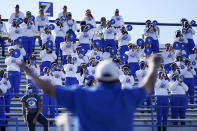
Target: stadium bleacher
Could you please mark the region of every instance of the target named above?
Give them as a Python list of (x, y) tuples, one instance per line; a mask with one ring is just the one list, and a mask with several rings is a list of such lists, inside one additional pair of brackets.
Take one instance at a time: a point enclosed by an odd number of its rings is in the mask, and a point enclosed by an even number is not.
[[(154, 108), (153, 109), (153, 114), (150, 113), (151, 109), (152, 108), (138, 108), (135, 114), (134, 124), (136, 125), (135, 129), (136, 131), (141, 130), (151, 130), (152, 122), (153, 120), (154, 121), (154, 125), (156, 125), (156, 112)], [(171, 115), (169, 111), (169, 115), (168, 124), (172, 126), (173, 126), (172, 123), (174, 121), (185, 121), (187, 127), (182, 127), (178, 129), (183, 130), (187, 130), (189, 126), (189, 130), (193, 131), (196, 129), (197, 125), (197, 99), (195, 99), (195, 104), (190, 105), (195, 108), (188, 108), (186, 114), (186, 119), (183, 120), (179, 119), (171, 119), (170, 117)], [(22, 95), (18, 95), (21, 96), (18, 98), (13, 97), (11, 102), (10, 113), (6, 113), (6, 116), (10, 118), (17, 118), (18, 120), (18, 125), (20, 130), (24, 130), (26, 129), (23, 118), (22, 113), (22, 108), (20, 100)], [(22, 72), (20, 88), (20, 94), (25, 94), (26, 92), (26, 79), (25, 74), (26, 73)], [(8, 120), (8, 125), (7, 125), (10, 129), (14, 129), (15, 131), (16, 121), (15, 119), (10, 119), (12, 120)], [(38, 64), (40, 64), (41, 58), (39, 57), (40, 47), (37, 45), (35, 49), (37, 60)], [(1, 67), (6, 68), (6, 67), (5, 63), (4, 65), (5, 57), (0, 56), (0, 59)], [(63, 113), (66, 113), (66, 110), (62, 108), (57, 109)], [(50, 119), (47, 120), (54, 122), (55, 122), (55, 119), (48, 118)], [(37, 130), (42, 130), (42, 128), (38, 128), (38, 127), (42, 125), (38, 124)], [(51, 130), (54, 129), (55, 131), (54, 125), (55, 124), (51, 125)], [(171, 127), (170, 126), (168, 130), (173, 130), (176, 128)], [(164, 50), (164, 46), (161, 46), (160, 49), (161, 51)], [(197, 96), (197, 87), (195, 91), (195, 96)], [(7, 54), (7, 46), (6, 48), (6, 56)], [(155, 104), (153, 99), (153, 105)], [(1, 50), (0, 53), (1, 55)], [(61, 114), (60, 112), (59, 115)], [(194, 126), (193, 128), (191, 127)]]
[[(22, 131), (27, 129), (26, 125), (24, 124), (24, 120), (22, 112), (22, 107), (21, 98), (26, 94), (27, 90), (27, 85), (26, 74), (23, 72), (21, 72), (20, 89), (20, 90), (19, 94), (12, 94), (12, 97), (10, 107), (10, 113), (5, 113), (6, 119), (6, 125), (5, 125), (8, 130), (17, 130)], [(158, 126), (159, 125), (156, 125), (157, 120), (156, 107), (156, 103), (155, 96), (152, 96), (152, 102), (149, 108), (145, 107), (137, 108), (137, 110), (135, 114), (134, 125), (136, 131), (149, 130), (155, 131)], [(174, 130), (175, 128), (179, 127), (184, 131), (189, 130), (193, 131), (197, 129), (197, 87), (195, 87), (194, 104), (189, 104), (190, 102), (188, 101), (188, 106), (186, 112), (186, 119), (172, 119), (171, 116), (172, 116), (171, 111), (169, 111), (168, 116), (168, 131)], [(59, 107), (55, 106), (56, 109), (55, 114), (57, 116), (65, 113), (69, 114), (70, 121), (69, 125), (72, 131), (73, 129), (74, 131), (74, 122), (72, 121), (73, 117), (72, 116), (66, 109)], [(41, 48), (38, 41), (36, 41), (35, 51), (34, 52), (34, 56), (36, 56), (36, 62), (39, 66), (41, 63), (41, 55), (40, 57)], [(50, 129), (51, 130), (56, 130), (55, 118), (48, 118)], [(6, 67), (5, 61), (6, 57), (0, 56), (0, 63), (1, 69), (6, 69), (7, 65)], [(158, 25), (165, 26), (180, 26), (180, 24), (160, 23), (158, 23)], [(6, 42), (5, 56), (9, 56), (8, 49), (8, 45), (11, 45), (6, 40), (7, 44)], [(146, 23), (127, 22), (124, 24), (143, 25)], [(160, 52), (164, 51), (165, 50), (165, 46), (164, 44), (160, 44)], [(185, 124), (179, 125), (173, 125), (173, 122), (185, 122)], [(41, 131), (41, 125), (37, 123), (37, 129)], [(134, 86), (138, 84), (138, 80), (136, 78)], [(49, 107), (52, 105), (42, 105), (45, 107)], [(53, 49), (56, 49), (55, 44), (54, 42), (53, 47)], [(133, 46), (132, 44), (140, 46), (136, 43), (132, 43), (131, 46)], [(62, 63), (62, 61), (58, 59), (58, 63)], [(0, 50), (0, 55), (2, 52), (2, 50)], [(143, 49), (143, 53), (144, 53), (148, 56), (144, 51)], [(7, 21), (5, 18), (3, 21)], [(55, 22), (53, 20), (49, 22)], [(39, 95), (43, 95), (41, 92)], [(62, 84), (65, 85), (64, 81)], [(195, 23), (194, 26), (197, 26)], [(145, 46), (143, 45), (143, 47), (147, 47)], [(149, 45), (148, 48), (150, 48)], [(97, 24), (99, 23), (98, 21)], [(48, 42), (44, 43), (45, 44)]]

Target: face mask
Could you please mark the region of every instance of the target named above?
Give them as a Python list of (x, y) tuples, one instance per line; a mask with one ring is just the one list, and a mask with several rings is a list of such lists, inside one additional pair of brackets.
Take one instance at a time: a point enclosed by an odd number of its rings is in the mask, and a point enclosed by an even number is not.
[(51, 50), (47, 50), (47, 53), (52, 53), (52, 51)]
[(171, 80), (176, 81), (177, 77), (175, 77)]
[(125, 34), (125, 31), (124, 30), (120, 31), (123, 33), (121, 34)]
[(126, 75), (130, 74), (129, 73), (128, 70), (125, 70), (124, 73)]
[(167, 46), (166, 51), (169, 51), (170, 48), (168, 47)]
[(175, 68), (175, 66), (172, 66), (171, 70), (174, 70)]
[(186, 28), (190, 25), (188, 23), (185, 23), (185, 28)]
[(181, 33), (179, 32), (177, 32), (176, 37), (180, 37), (181, 35)]
[(144, 69), (145, 64), (144, 66), (144, 64), (140, 64), (140, 68), (143, 69)]
[(34, 61), (33, 59), (32, 64), (34, 64), (35, 66), (36, 62), (35, 59)]
[(92, 85), (92, 80), (85, 80), (85, 85), (90, 86)]
[(81, 31), (84, 32), (85, 28), (85, 26), (81, 26)]
[(152, 23), (147, 23), (147, 27), (149, 27), (151, 24)]
[(17, 25), (15, 21), (12, 23), (13, 28), (14, 27), (16, 27), (16, 25)]
[(60, 26), (60, 22), (58, 20), (56, 24), (58, 26)]
[(112, 48), (107, 48), (106, 52), (110, 52), (110, 49)]
[(51, 69), (52, 72), (55, 72), (56, 70), (53, 66)]
[(33, 89), (28, 89), (27, 92), (29, 94), (33, 93)]

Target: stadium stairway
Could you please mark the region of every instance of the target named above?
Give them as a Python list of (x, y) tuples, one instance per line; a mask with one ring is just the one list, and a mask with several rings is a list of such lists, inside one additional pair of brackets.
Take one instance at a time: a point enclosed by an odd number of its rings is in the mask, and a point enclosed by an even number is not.
[[(139, 127), (135, 127), (135, 130), (138, 131), (148, 131), (153, 129), (149, 126), (148, 128), (147, 126), (152, 124), (153, 121), (156, 126), (156, 112), (154, 108), (153, 109), (153, 114), (150, 113), (151, 109), (149, 108), (138, 108), (135, 114), (135, 117), (134, 124), (141, 126)], [(21, 101), (20, 103), (21, 95), (19, 98), (13, 97), (12, 98), (10, 110), (10, 113), (6, 113), (6, 116), (10, 118), (17, 118), (18, 120), (19, 127), (19, 131), (27, 130), (27, 129), (24, 125), (22, 113)], [(196, 106), (196, 108), (189, 108), (187, 109), (186, 118), (184, 121), (186, 122), (186, 125), (190, 126), (195, 124), (196, 126), (197, 124), (197, 98), (195, 98), (195, 104), (192, 106)], [(26, 73), (22, 72), (20, 88), (20, 94), (25, 94), (26, 90), (26, 79), (25, 74)], [(8, 131), (15, 130), (16, 130), (15, 124), (16, 126), (16, 121), (14, 120), (8, 120), (8, 124), (11, 125), (7, 127)], [(37, 43), (35, 49), (36, 55), (35, 53), (37, 60), (37, 64), (40, 64), (41, 60), (39, 53), (41, 50)], [(6, 69), (5, 61), (5, 57), (3, 57), (0, 55), (0, 69)], [(195, 131), (197, 130), (197, 127), (182, 127), (178, 129), (182, 131), (188, 130)], [(61, 108), (58, 109), (59, 114), (68, 112), (65, 109)], [(174, 120), (170, 118), (171, 114), (171, 112), (169, 112), (169, 117), (168, 124), (171, 125)], [(54, 131), (56, 130), (55, 125), (56, 124), (52, 124), (50, 128), (50, 131)], [(169, 127), (169, 131), (173, 130), (178, 127)], [(40, 124), (36, 124), (38, 125), (37, 130), (41, 130)], [(49, 119), (51, 118), (47, 119), (52, 122), (55, 122), (55, 119)], [(8, 56), (7, 47), (6, 48), (6, 53), (5, 51), (6, 56)], [(195, 91), (195, 95), (197, 96), (197, 88)], [(164, 46), (163, 46), (159, 49), (162, 50), (164, 49)], [(177, 121), (181, 121), (183, 120), (177, 119), (175, 120)], [(155, 104), (153, 99), (153, 105)], [(2, 49), (1, 51), (0, 49), (0, 54), (1, 54)], [(152, 119), (151, 115), (152, 117), (153, 115), (153, 120)], [(72, 125), (73, 124), (69, 125), (72, 126)], [(141, 127), (144, 126), (146, 127)]]

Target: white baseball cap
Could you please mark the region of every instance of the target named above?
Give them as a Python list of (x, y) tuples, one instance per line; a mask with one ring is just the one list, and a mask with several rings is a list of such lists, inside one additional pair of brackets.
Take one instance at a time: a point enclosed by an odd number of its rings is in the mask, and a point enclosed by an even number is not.
[(96, 79), (97, 79), (104, 82), (110, 82), (115, 81), (119, 79), (119, 69), (117, 65), (109, 59), (108, 59), (106, 60), (105, 60), (99, 63), (96, 68), (96, 74), (95, 72)]

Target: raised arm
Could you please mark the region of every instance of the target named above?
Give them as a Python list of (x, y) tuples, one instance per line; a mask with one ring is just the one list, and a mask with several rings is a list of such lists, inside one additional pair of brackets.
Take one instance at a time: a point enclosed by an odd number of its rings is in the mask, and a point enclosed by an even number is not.
[(50, 96), (55, 97), (55, 87), (49, 82), (42, 80), (29, 69), (25, 63), (18, 63), (18, 64), (23, 70), (24, 71), (25, 71), (27, 75), (31, 76), (32, 79), (31, 79), (34, 84), (39, 88), (43, 90), (44, 93), (49, 95)]
[(149, 95), (149, 94), (153, 89), (155, 85), (157, 77), (157, 73), (158, 75), (157, 71), (160, 66), (161, 58), (161, 56), (159, 55), (155, 55), (151, 56), (148, 60), (148, 65), (149, 67), (146, 75), (141, 83), (139, 83), (139, 87), (143, 87), (146, 91), (147, 95)]

